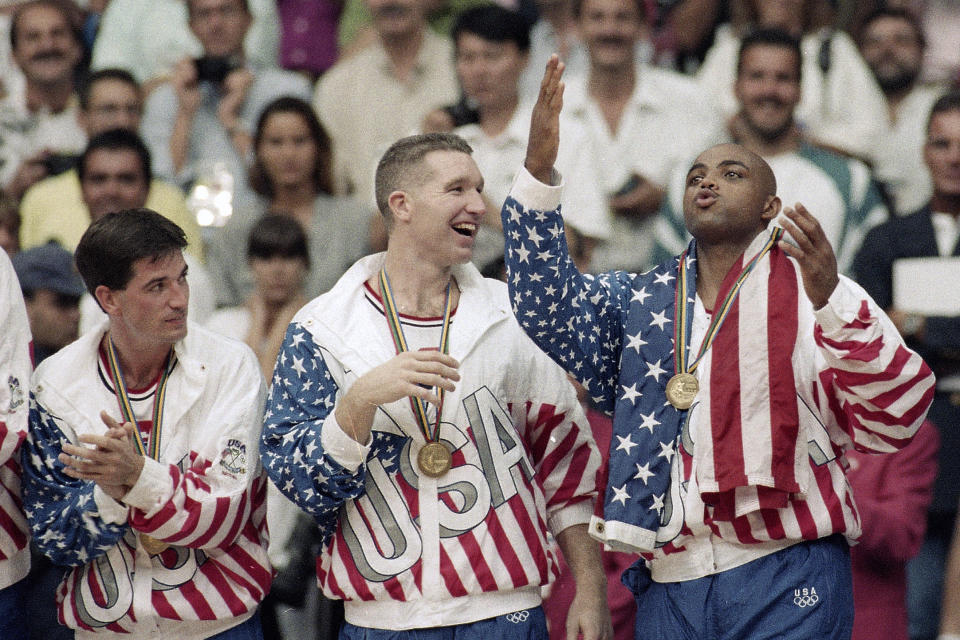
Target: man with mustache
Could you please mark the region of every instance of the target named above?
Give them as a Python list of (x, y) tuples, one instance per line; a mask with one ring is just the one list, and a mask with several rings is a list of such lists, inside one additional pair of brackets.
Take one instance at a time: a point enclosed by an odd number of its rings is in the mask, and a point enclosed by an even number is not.
[(374, 176), (377, 162), (392, 141), (419, 129), (424, 117), (433, 110), (456, 101), (459, 93), (452, 63), (453, 49), (450, 39), (433, 33), (426, 25), (426, 0), (365, 0), (373, 19), (376, 41), (358, 53), (335, 64), (318, 82), (313, 104), (317, 114), (333, 141), (335, 179), (338, 190), (353, 194), (374, 210)]
[(923, 147), (926, 137), (927, 117), (933, 104), (946, 90), (943, 86), (920, 84), (923, 56), (926, 46), (923, 28), (918, 19), (907, 10), (886, 7), (876, 10), (866, 18), (860, 32), (859, 46), (862, 55), (877, 81), (884, 95), (888, 117), (882, 127), (883, 133), (878, 139), (871, 157), (877, 177), (885, 186), (897, 214), (906, 215), (922, 207), (932, 195), (932, 184), (923, 159)]
[(655, 263), (654, 229), (657, 225), (656, 215), (672, 170), (679, 165), (684, 166), (705, 146), (722, 140), (722, 124), (715, 110), (690, 79), (676, 73), (637, 63), (636, 48), (640, 39), (645, 11), (644, 2), (635, 0), (575, 0), (573, 7), (582, 39), (589, 53), (589, 69), (586, 77), (570, 79), (565, 117), (588, 132), (589, 143), (584, 150), (594, 165), (600, 167), (600, 190), (606, 194), (611, 217), (611, 229), (608, 242), (597, 244), (592, 265), (594, 269), (621, 268), (641, 270)]
[(107, 320), (39, 365), (33, 377), (29, 433), (24, 444), (24, 507), (37, 547), (56, 564), (71, 568), (57, 592), (59, 619), (81, 638), (122, 637), (235, 640), (261, 637), (257, 607), (271, 585), (265, 516), (266, 481), (256, 453), (266, 390), (255, 356), (248, 348), (187, 321), (189, 290), (183, 250), (187, 242), (181, 229), (155, 211), (140, 209), (110, 213), (93, 223), (80, 240), (75, 259), (87, 288), (107, 315)]
[[(732, 140), (757, 154), (767, 162), (776, 176), (780, 198), (788, 203), (803, 201), (816, 217), (835, 252), (840, 271), (846, 273), (865, 234), (870, 228), (886, 219), (887, 211), (869, 169), (864, 163), (816, 145), (806, 138), (794, 115), (801, 98), (801, 55), (799, 42), (785, 31), (774, 29), (759, 29), (744, 37), (739, 54), (734, 92), (740, 109), (730, 122), (729, 131)], [(679, 239), (673, 248), (679, 252), (686, 243), (687, 234), (681, 212), (685, 175), (679, 171), (672, 176), (665, 218), (672, 221)]]
[(13, 93), (0, 103), (0, 186), (17, 201), (31, 185), (50, 174), (70, 167), (56, 167), (56, 153), (75, 154), (84, 146), (85, 136), (77, 121), (77, 107), (75, 91), (75, 76), (82, 57), (81, 42), (76, 22), (77, 16), (71, 14), (64, 4), (51, 0), (33, 0), (22, 5), (13, 15), (11, 25), (11, 45), (13, 57), (25, 78), (25, 91)]
[(641, 275), (616, 270), (595, 276), (581, 274), (574, 266), (563, 242), (559, 203), (562, 186), (554, 169), (563, 91), (557, 59), (548, 66), (532, 122), (526, 161), (502, 212), (508, 251), (507, 262), (514, 316), (532, 339), (583, 384), (596, 406), (613, 413), (613, 435), (602, 514), (591, 521), (591, 533), (609, 545), (642, 556), (623, 576), (637, 598), (636, 637), (672, 640), (763, 638), (849, 638), (853, 615), (849, 543), (860, 534), (860, 520), (845, 475), (844, 449), (889, 453), (907, 445), (921, 425), (934, 393), (934, 376), (918, 354), (906, 348), (893, 323), (857, 284), (838, 273), (834, 254), (817, 220), (800, 204), (785, 210), (784, 225), (798, 244), (783, 242), (780, 229), (767, 229), (780, 212), (776, 177), (763, 159), (742, 146), (722, 143), (701, 153), (688, 169), (683, 199), (684, 221), (694, 239), (683, 253)]

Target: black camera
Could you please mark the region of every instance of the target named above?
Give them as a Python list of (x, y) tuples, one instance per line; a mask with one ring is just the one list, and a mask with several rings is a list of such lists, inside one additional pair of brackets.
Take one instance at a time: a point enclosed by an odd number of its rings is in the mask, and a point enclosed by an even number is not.
[(194, 60), (198, 81), (206, 81), (214, 83), (222, 83), (230, 72), (236, 69), (237, 65), (228, 57), (210, 56), (204, 56)]

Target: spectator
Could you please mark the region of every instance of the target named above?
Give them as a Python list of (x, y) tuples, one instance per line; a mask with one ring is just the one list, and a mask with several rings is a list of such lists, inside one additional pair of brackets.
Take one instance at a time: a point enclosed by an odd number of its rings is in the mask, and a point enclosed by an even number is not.
[(274, 68), (255, 68), (244, 58), (243, 39), (253, 21), (246, 0), (186, 0), (190, 28), (204, 47), (202, 61), (184, 57), (176, 64), (170, 81), (158, 87), (147, 99), (141, 132), (151, 151), (158, 175), (185, 185), (204, 173), (210, 163), (223, 163), (236, 182), (243, 183), (245, 157), (250, 148), (253, 124), (266, 104), (282, 94), (309, 98), (309, 84), (303, 77)]
[(926, 135), (926, 122), (933, 104), (944, 91), (942, 87), (922, 85), (920, 81), (925, 39), (920, 23), (910, 12), (900, 9), (879, 9), (867, 16), (860, 34), (860, 50), (884, 94), (887, 111), (883, 132), (875, 147), (872, 158), (877, 177), (884, 185), (897, 214), (904, 215), (920, 209), (930, 198), (932, 190), (929, 174), (923, 162), (923, 148)]
[[(20, 210), (22, 220), (21, 243), (26, 248), (43, 245), (51, 239), (73, 248), (90, 222), (90, 214), (83, 200), (79, 176), (75, 167), (57, 176), (46, 178), (29, 189), (22, 200)], [(120, 69), (103, 69), (89, 75), (81, 85), (78, 118), (89, 141), (110, 129), (123, 129), (136, 133), (140, 126), (142, 111), (142, 95), (139, 86), (129, 73)], [(160, 179), (152, 178), (145, 206), (160, 212), (184, 229), (188, 238), (188, 251), (198, 258), (202, 257), (202, 246), (197, 224), (187, 209), (182, 192), (174, 186)]]
[(24, 580), (30, 568), (30, 555), (27, 547), (29, 531), (23, 513), (21, 495), (20, 443), (26, 434), (29, 404), (27, 395), (31, 367), (29, 350), (30, 334), (27, 318), (14, 271), (6, 254), (0, 251), (0, 325), (3, 329), (0, 335), (0, 391), (0, 498), (0, 512), (5, 523), (0, 543), (0, 636), (7, 638), (20, 637), (30, 623), (23, 613), (27, 586)]
[(0, 192), (0, 249), (3, 249), (6, 254), (11, 257), (19, 251), (20, 247), (19, 235), (20, 231), (21, 221), (15, 202), (6, 195)]
[(610, 241), (597, 247), (592, 265), (594, 271), (618, 267), (639, 272), (652, 265), (655, 259), (654, 232), (658, 222), (655, 217), (674, 167), (687, 165), (702, 148), (723, 139), (722, 122), (693, 81), (674, 72), (636, 63), (634, 52), (642, 27), (642, 3), (634, 0), (583, 0), (574, 4), (581, 35), (589, 53), (590, 70), (586, 79), (570, 78), (564, 95), (565, 117), (587, 131), (589, 143), (580, 153), (589, 154), (589, 163), (602, 168), (600, 185), (612, 214)]
[(369, 211), (351, 198), (331, 194), (331, 143), (309, 104), (296, 98), (282, 97), (267, 105), (259, 119), (254, 137), (254, 162), (250, 172), (250, 185), (259, 197), (235, 208), (235, 212), (227, 224), (212, 240), (208, 262), (217, 286), (217, 302), (220, 307), (242, 305), (253, 289), (253, 277), (246, 260), (246, 240), (256, 220), (267, 212), (287, 215), (299, 222), (306, 232), (311, 256), (311, 267), (306, 277), (305, 291), (308, 296), (318, 295), (331, 287), (354, 260), (367, 253)]
[(286, 69), (303, 72), (315, 80), (336, 62), (338, 55), (337, 28), (344, 4), (343, 0), (276, 0), (277, 10), (280, 21), (280, 66)]
[(457, 99), (458, 91), (455, 76), (451, 65), (452, 47), (450, 40), (427, 29), (424, 0), (366, 0), (377, 36), (375, 43), (351, 57), (340, 60), (319, 80), (313, 104), (333, 143), (336, 190), (341, 193), (350, 193), (374, 210), (373, 178), (377, 161), (388, 146), (398, 138), (417, 130), (426, 115), (432, 110)]
[[(144, 88), (145, 95), (167, 80), (182, 57), (198, 57), (203, 55), (203, 46), (190, 29), (186, 0), (111, 0), (102, 17), (92, 56), (91, 67), (97, 70), (108, 68), (123, 68), (129, 71)], [(243, 49), (250, 64), (258, 68), (276, 67), (279, 37), (276, 0), (248, 0), (253, 21), (244, 39)]]
[(932, 108), (928, 121), (924, 157), (933, 185), (933, 195), (925, 207), (905, 217), (894, 218), (870, 231), (856, 257), (853, 268), (857, 278), (881, 307), (886, 309), (908, 344), (922, 355), (937, 376), (936, 391), (928, 418), (938, 427), (940, 438), (939, 469), (927, 518), (927, 531), (923, 547), (908, 566), (908, 598), (911, 638), (930, 640), (936, 638), (945, 562), (960, 499), (960, 405), (957, 401), (960, 385), (960, 316), (955, 309), (949, 312), (929, 311), (918, 303), (901, 299), (912, 290), (927, 290), (942, 287), (957, 288), (957, 278), (944, 278), (936, 262), (929, 263), (927, 272), (915, 260), (908, 286), (894, 289), (895, 271), (911, 268), (911, 258), (960, 257), (960, 93), (951, 93), (939, 98)]
[[(151, 177), (151, 162), (149, 152), (136, 133), (118, 129), (105, 132), (94, 138), (81, 158), (77, 168), (84, 204), (89, 212), (90, 223), (95, 222), (109, 213), (143, 207), (150, 193)], [(214, 291), (209, 275), (198, 260), (186, 252), (185, 259), (190, 271), (188, 276), (192, 294), (190, 298), (190, 314), (199, 323), (205, 322), (214, 308)], [(91, 296), (85, 296), (81, 301), (81, 335), (94, 327), (102, 318), (101, 310)], [(62, 234), (65, 247), (73, 249), (79, 241), (74, 233), (81, 231), (77, 225)]]
[(846, 452), (850, 468), (847, 475), (855, 498), (863, 532), (857, 545), (851, 548), (855, 616), (852, 640), (903, 640), (907, 639), (906, 564), (921, 548), (926, 527), (926, 513), (930, 502), (937, 469), (936, 460), (939, 443), (936, 427), (928, 422), (923, 424), (910, 444), (903, 449), (892, 454), (880, 456), (854, 451)]
[[(861, 161), (812, 144), (805, 136), (797, 121), (797, 107), (802, 100), (801, 57), (800, 43), (785, 31), (773, 29), (760, 29), (749, 34), (741, 41), (734, 92), (739, 103), (739, 112), (731, 119), (730, 130), (732, 140), (761, 156), (770, 166), (776, 177), (779, 197), (786, 203), (803, 202), (820, 224), (836, 255), (839, 271), (848, 272), (855, 254), (868, 230), (888, 217), (888, 213), (868, 167)], [(678, 171), (673, 176), (667, 212), (683, 239), (673, 248), (680, 252), (687, 242), (681, 203), (687, 173)]]
[[(519, 90), (520, 77), (528, 61), (530, 43), (528, 26), (519, 14), (495, 5), (467, 9), (459, 16), (453, 30), (457, 74), (468, 101), (477, 106), (479, 122), (457, 127), (454, 131), (474, 149), (473, 156), (484, 177), (484, 197), (489, 213), (500, 211), (512, 184), (516, 170), (522, 163), (525, 151), (532, 105), (521, 98)], [(566, 209), (575, 212), (567, 221), (590, 245), (609, 236), (608, 212), (602, 202), (596, 170), (590, 163), (590, 155), (579, 152), (587, 143), (587, 133), (578, 123), (570, 122), (563, 132), (570, 137), (563, 143), (558, 167), (570, 185), (565, 202)], [(472, 262), (482, 271), (493, 261), (503, 259), (503, 238), (498, 216), (485, 216), (476, 238)]]
[(586, 75), (589, 69), (589, 60), (586, 48), (580, 36), (574, 6), (578, 0), (536, 0), (537, 18), (530, 31), (530, 50), (528, 63), (521, 77), (520, 85), (522, 96), (527, 99), (534, 100), (538, 92), (543, 68), (552, 54), (557, 53), (566, 64), (568, 77), (577, 77)]
[(57, 564), (71, 568), (57, 592), (60, 621), (81, 635), (129, 634), (133, 637), (234, 640), (260, 637), (257, 607), (270, 586), (265, 515), (266, 480), (255, 452), (264, 405), (264, 384), (252, 352), (187, 320), (187, 267), (181, 253), (186, 241), (181, 229), (157, 213), (142, 209), (109, 214), (94, 222), (77, 247), (76, 262), (87, 287), (109, 319), (41, 364), (33, 375), (29, 434), (24, 445), (24, 503), (30, 505), (27, 517), (39, 549)]
[(880, 133), (879, 125), (885, 118), (883, 97), (869, 69), (860, 55), (853, 41), (847, 34), (816, 22), (817, 6), (822, 4), (821, 0), (803, 0), (795, 2), (770, 2), (759, 0), (747, 0), (744, 4), (747, 13), (734, 24), (722, 25), (716, 32), (714, 42), (698, 72), (698, 78), (704, 91), (714, 97), (725, 117), (731, 117), (739, 110), (734, 93), (737, 54), (741, 38), (754, 28), (779, 28), (802, 40), (802, 98), (796, 112), (797, 120), (813, 141), (868, 159)]
[(77, 121), (75, 91), (75, 80), (83, 55), (76, 14), (71, 10), (72, 5), (58, 0), (32, 0), (19, 7), (13, 15), (10, 34), (13, 57), (26, 79), (24, 93), (10, 95), (0, 103), (0, 186), (17, 201), (33, 183), (57, 171), (57, 153), (75, 154), (84, 146), (85, 138)]
[(33, 340), (33, 361), (38, 364), (77, 338), (80, 318), (79, 301), (85, 290), (79, 274), (74, 267), (72, 254), (54, 242), (43, 246), (25, 250), (14, 256), (13, 263), (24, 299)]

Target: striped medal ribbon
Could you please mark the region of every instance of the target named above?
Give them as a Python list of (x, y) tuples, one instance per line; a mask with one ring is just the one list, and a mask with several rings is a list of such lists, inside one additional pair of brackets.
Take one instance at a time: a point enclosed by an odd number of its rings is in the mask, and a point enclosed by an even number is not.
[(699, 390), (699, 382), (693, 374), (715, 338), (740, 292), (742, 286), (756, 265), (776, 244), (785, 231), (777, 226), (759, 253), (750, 260), (745, 266), (713, 316), (697, 355), (693, 362), (687, 364), (687, 355), (689, 335), (689, 320), (692, 316), (688, 311), (688, 283), (687, 250), (681, 255), (676, 287), (675, 310), (675, 373), (668, 382), (666, 388), (666, 396), (671, 405), (680, 410), (690, 409)]
[[(452, 466), (452, 452), (439, 438), (439, 431), (444, 399), (444, 389), (437, 386), (437, 391), (440, 401), (436, 414), (436, 419), (431, 426), (424, 402), (418, 397), (410, 396), (411, 409), (419, 429), (424, 438), (425, 443), (418, 453), (417, 460), (420, 470), (426, 475), (433, 478), (442, 477)], [(403, 331), (389, 279), (384, 268), (379, 271), (379, 280), (385, 315), (397, 354), (409, 351)], [(451, 299), (451, 284), (447, 283), (440, 342), (438, 350), (446, 355), (449, 350), (449, 334), (452, 308)]]
[[(166, 386), (173, 368), (174, 358), (172, 350), (167, 356), (155, 394), (149, 446), (149, 451), (144, 443), (126, 386), (115, 347), (112, 338), (108, 336), (107, 347), (107, 360), (109, 372), (114, 385), (115, 393), (124, 421), (134, 424), (134, 445), (141, 455), (158, 461), (160, 451), (163, 409), (165, 398)], [(170, 545), (141, 532), (138, 537), (143, 548), (150, 555), (158, 555)]]

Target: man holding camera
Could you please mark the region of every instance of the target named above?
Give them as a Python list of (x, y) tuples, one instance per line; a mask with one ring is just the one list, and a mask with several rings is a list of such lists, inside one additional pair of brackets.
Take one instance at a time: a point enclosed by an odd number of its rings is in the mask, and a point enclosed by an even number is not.
[(223, 162), (236, 180), (242, 180), (245, 173), (243, 158), (250, 147), (252, 129), (264, 105), (281, 95), (291, 95), (310, 100), (310, 84), (302, 77), (273, 68), (252, 68), (244, 58), (243, 41), (252, 19), (247, 0), (187, 0), (189, 27), (203, 47), (204, 55), (198, 59), (185, 58), (175, 67), (169, 82), (157, 88), (147, 101), (141, 133), (151, 150), (157, 174), (184, 184), (191, 181), (206, 163)]

